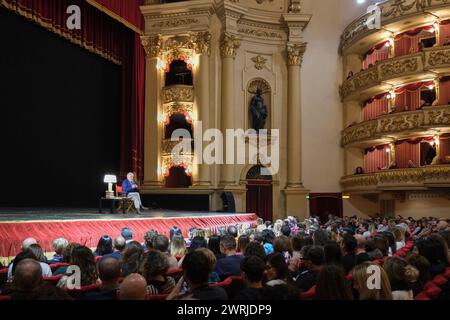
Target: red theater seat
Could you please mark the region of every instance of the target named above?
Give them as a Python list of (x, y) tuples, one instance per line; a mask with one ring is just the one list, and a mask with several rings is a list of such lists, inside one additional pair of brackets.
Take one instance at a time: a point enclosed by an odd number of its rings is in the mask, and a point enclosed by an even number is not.
[(428, 296), (428, 295), (423, 292), (422, 292), (418, 294), (417, 294), (415, 298), (415, 300), (431, 300)]
[(445, 276), (441, 275), (438, 275), (434, 277), (432, 281), (433, 281), (433, 283), (440, 287), (442, 287), (447, 284), (448, 280)]
[(60, 267), (70, 266), (70, 264), (68, 263), (53, 263), (55, 264), (51, 264), (49, 265), (52, 271), (53, 272), (59, 268)]
[(429, 281), (424, 285), (424, 289), (423, 291), (426, 295), (432, 299), (436, 297), (440, 294), (442, 290), (436, 285), (431, 281)]
[(233, 281), (233, 276), (232, 278), (231, 276), (227, 278), (223, 281), (218, 283), (212, 284), (210, 285), (212, 286), (216, 286), (224, 288), (230, 285)]
[(9, 295), (0, 295), (0, 301), (4, 301), (11, 300), (11, 296)]
[(49, 277), (44, 277), (43, 280), (48, 283), (54, 285), (56, 285), (60, 279), (65, 275), (61, 274), (59, 275), (57, 275)]
[(303, 293), (302, 292), (301, 298), (304, 299), (312, 299), (314, 296), (316, 292), (316, 286), (313, 286), (312, 288), (307, 291)]
[(450, 279), (450, 268), (449, 266), (446, 270), (446, 273), (445, 271), (444, 276), (448, 279)]

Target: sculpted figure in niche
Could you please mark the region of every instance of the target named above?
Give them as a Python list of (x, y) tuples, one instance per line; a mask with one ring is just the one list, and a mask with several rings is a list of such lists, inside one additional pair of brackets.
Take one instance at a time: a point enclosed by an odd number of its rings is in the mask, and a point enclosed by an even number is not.
[(262, 96), (262, 90), (259, 88), (257, 88), (255, 96), (251, 99), (250, 106), (251, 120), (252, 120), (251, 124), (251, 128), (259, 132), (259, 130), (264, 129), (266, 124), (266, 120), (268, 115), (267, 107), (264, 102), (264, 100)]

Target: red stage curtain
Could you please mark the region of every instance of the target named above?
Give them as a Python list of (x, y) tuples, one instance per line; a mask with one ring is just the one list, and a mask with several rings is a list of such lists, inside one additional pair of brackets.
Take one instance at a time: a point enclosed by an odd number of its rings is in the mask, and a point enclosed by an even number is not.
[(246, 211), (257, 214), (258, 216), (266, 221), (268, 220), (272, 221), (273, 217), (273, 202), (272, 185), (272, 181), (260, 180), (248, 180), (246, 198)]
[(87, 0), (90, 4), (96, 7), (100, 10), (106, 13), (112, 17), (120, 21), (138, 33), (140, 33), (144, 26), (143, 16), (140, 11), (140, 7), (143, 3), (143, 0)]
[(389, 166), (389, 156), (388, 152), (386, 152), (387, 145), (382, 145), (384, 146), (379, 146), (366, 151), (366, 153), (364, 157), (364, 171), (367, 173), (373, 173), (379, 170), (377, 169), (379, 168), (384, 168), (388, 166)]
[(328, 220), (328, 214), (332, 214), (339, 217), (343, 217), (343, 206), (342, 193), (310, 193), (309, 198), (310, 216), (319, 216), (321, 222), (323, 223)]
[(409, 161), (411, 160), (415, 166), (419, 167), (421, 158), (420, 155), (420, 143), (415, 144), (407, 143), (396, 144), (395, 156), (395, 160), (398, 168), (409, 168)]
[(446, 78), (441, 79), (440, 83), (439, 98), (439, 105), (449, 105), (450, 103), (450, 77), (446, 77)]
[(388, 110), (388, 100), (384, 94), (380, 99), (374, 98), (376, 99), (371, 99), (371, 102), (368, 102), (365, 106), (363, 110), (363, 115), (364, 121), (371, 120), (376, 118), (384, 114), (387, 114)]

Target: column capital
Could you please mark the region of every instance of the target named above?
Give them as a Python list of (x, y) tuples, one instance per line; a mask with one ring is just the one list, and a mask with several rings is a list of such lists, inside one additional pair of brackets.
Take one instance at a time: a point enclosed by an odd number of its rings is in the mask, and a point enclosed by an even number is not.
[(201, 32), (192, 32), (189, 34), (190, 38), (189, 41), (189, 45), (191, 49), (194, 49), (197, 54), (205, 54), (209, 56), (210, 55), (211, 47), (211, 33), (208, 31), (203, 31)]
[(301, 0), (291, 0), (290, 2), (289, 9), (289, 13), (300, 13), (301, 11)]
[(151, 36), (143, 35), (145, 36), (141, 36), (141, 43), (145, 51), (146, 57), (149, 58), (155, 58), (159, 56), (161, 48), (162, 48), (162, 37), (161, 35), (157, 35)]
[(221, 54), (222, 58), (231, 57), (231, 58), (235, 58), (237, 51), (237, 50), (240, 46), (240, 41), (237, 36), (227, 32), (226, 31), (223, 35), (221, 42), (220, 48), (221, 50)]
[(301, 66), (303, 61), (303, 56), (306, 50), (307, 45), (306, 41), (301, 43), (288, 43), (287, 45), (287, 49), (288, 65), (291, 66)]

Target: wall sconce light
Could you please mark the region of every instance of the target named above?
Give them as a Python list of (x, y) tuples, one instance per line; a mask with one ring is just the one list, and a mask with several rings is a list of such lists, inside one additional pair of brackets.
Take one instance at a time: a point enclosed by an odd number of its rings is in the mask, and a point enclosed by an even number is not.
[(158, 114), (158, 122), (162, 123), (166, 123), (167, 122), (167, 118), (166, 115), (162, 114)]
[(429, 85), (426, 87), (430, 90), (433, 90), (435, 87), (435, 85), (433, 84)]
[(387, 153), (390, 153), (391, 152), (391, 148), (389, 147), (387, 147), (386, 150)]
[(396, 96), (396, 94), (394, 90), (393, 90), (389, 92), (386, 97), (388, 98), (386, 99), (394, 99)]
[(194, 66), (196, 66), (198, 63), (197, 59), (195, 55), (192, 55), (188, 56), (188, 57), (186, 61), (187, 64)]
[(166, 67), (166, 63), (161, 59), (158, 58), (158, 60), (156, 66), (157, 70), (164, 71), (165, 71)]

